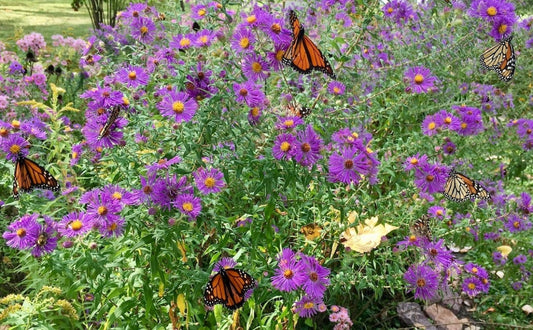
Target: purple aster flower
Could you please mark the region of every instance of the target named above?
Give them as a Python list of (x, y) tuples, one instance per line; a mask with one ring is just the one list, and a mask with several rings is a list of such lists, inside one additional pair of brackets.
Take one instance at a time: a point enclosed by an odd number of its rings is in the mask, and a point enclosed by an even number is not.
[(40, 214), (35, 213), (31, 215), (27, 214), (23, 216), (18, 220), (9, 225), (7, 229), (3, 234), (3, 238), (7, 241), (6, 244), (11, 247), (22, 250), (30, 248), (34, 243), (38, 236), (39, 235), (40, 227), (39, 223), (36, 221)]
[(191, 120), (195, 114), (198, 108), (198, 104), (195, 100), (190, 98), (188, 94), (184, 92), (170, 92), (164, 96), (162, 101), (157, 104), (158, 109), (162, 115), (170, 118), (174, 118), (175, 121), (179, 123), (183, 121), (187, 122)]
[(118, 105), (122, 105), (124, 96), (122, 92), (113, 90), (109, 87), (98, 87), (94, 89), (88, 90), (80, 95), (81, 98), (90, 98), (93, 100), (88, 103), (88, 109), (110, 109)]
[(442, 149), (444, 152), (444, 154), (450, 155), (455, 153), (456, 149), (456, 146), (451, 140), (447, 139), (445, 143), (442, 147)]
[(475, 17), (479, 17), (485, 19), (490, 22), (494, 22), (499, 19), (507, 19), (511, 21), (516, 21), (515, 8), (513, 4), (506, 1), (498, 0), (476, 0), (471, 3), (471, 6), (469, 10), (469, 14)]
[(253, 53), (244, 57), (242, 67), (243, 72), (246, 78), (250, 81), (256, 82), (259, 80), (264, 80), (268, 77), (270, 68), (269, 67), (268, 62), (259, 55), (255, 53)]
[(516, 265), (522, 264), (526, 262), (527, 262), (527, 257), (524, 255), (520, 254), (514, 258), (513, 259), (513, 263)]
[(440, 127), (437, 123), (437, 119), (435, 115), (428, 115), (426, 117), (422, 123), (422, 130), (424, 135), (431, 136), (437, 134)]
[(14, 162), (18, 160), (18, 159), (22, 157), (26, 157), (28, 154), (29, 143), (22, 136), (17, 133), (13, 133), (8, 135), (8, 137), (0, 139), (0, 144), (3, 152), (6, 153), (6, 158)]
[(418, 94), (438, 90), (434, 85), (437, 79), (436, 77), (432, 75), (430, 70), (422, 66), (415, 66), (417, 67), (412, 67), (407, 70), (404, 75), (404, 81), (410, 85), (406, 89), (406, 91)]
[(81, 144), (74, 144), (73, 146), (72, 144), (71, 151), (72, 149), (70, 165), (72, 166), (78, 164), (79, 160), (83, 150), (83, 145)]
[(251, 30), (245, 28), (241, 28), (235, 30), (232, 36), (231, 45), (232, 49), (238, 54), (244, 52), (252, 52), (254, 48), (255, 37)]
[(506, 16), (495, 19), (492, 24), (492, 28), (489, 34), (492, 37), (498, 42), (512, 34), (513, 30), (513, 25), (517, 22), (517, 17), (513, 15), (514, 16)]
[(363, 174), (369, 171), (369, 165), (366, 161), (366, 158), (364, 154), (359, 152), (357, 148), (353, 147), (351, 148), (344, 148), (341, 153), (335, 152), (332, 153), (329, 159), (329, 180), (332, 182), (341, 182), (347, 184), (353, 183), (358, 184), (362, 178)]
[(126, 68), (121, 68), (117, 73), (117, 80), (125, 85), (130, 88), (135, 88), (139, 86), (145, 86), (148, 84), (150, 77), (148, 73), (146, 73), (143, 67), (130, 65)]
[(465, 292), (468, 296), (473, 297), (474, 297), (480, 293), (481, 291), (480, 286), (481, 288), (482, 284), (479, 278), (475, 277), (468, 277), (463, 281), (462, 288), (463, 292)]
[(288, 248), (284, 248), (277, 258), (279, 267), (280, 266), (282, 266), (291, 262), (294, 260), (296, 260), (296, 253), (290, 249)]
[(304, 267), (304, 272), (307, 278), (306, 279), (302, 286), (307, 295), (313, 297), (317, 297), (322, 298), (327, 287), (330, 283), (329, 277), (330, 271), (328, 268), (321, 266), (315, 258), (310, 256), (302, 255), (301, 258), (300, 263), (303, 263)]
[(471, 135), (475, 135), (483, 131), (484, 127), (481, 115), (481, 110), (477, 108), (464, 106), (452, 106), (461, 116), (460, 121), (453, 125), (449, 127), (460, 135), (466, 136)]
[(213, 272), (217, 273), (218, 272), (222, 269), (227, 269), (234, 268), (237, 264), (237, 263), (233, 258), (227, 257), (225, 257), (216, 263), (213, 269)]
[(118, 130), (124, 128), (128, 124), (128, 120), (122, 117), (118, 116), (116, 120), (112, 123), (107, 133), (100, 137), (100, 135), (105, 124), (101, 124), (97, 121), (88, 120), (82, 130), (82, 132), (86, 139), (87, 143), (93, 150), (97, 150), (99, 148), (111, 148), (116, 145), (120, 145), (124, 143), (123, 136), (124, 136), (123, 131)]
[(515, 282), (514, 281), (511, 285), (511, 287), (514, 289), (512, 290), (518, 291), (522, 289), (523, 285), (523, 283), (519, 281)]
[(139, 17), (134, 19), (131, 27), (131, 34), (133, 38), (141, 42), (146, 44), (150, 44), (154, 40), (156, 27), (154, 23), (150, 18), (144, 17)]
[(447, 179), (447, 173), (446, 169), (442, 166), (435, 164), (429, 164), (429, 163), (422, 166), (415, 171), (415, 183), (420, 190), (422, 192), (430, 194), (433, 194), (437, 192), (442, 192)]
[(297, 162), (303, 166), (309, 167), (316, 163), (316, 162), (323, 157), (320, 153), (321, 147), (322, 149), (323, 142), (319, 135), (314, 131), (312, 125), (308, 125), (306, 129), (297, 133), (297, 140), (295, 148), (295, 155), (294, 157)]
[(506, 263), (506, 259), (505, 259), (500, 251), (494, 251), (492, 255), (493, 261), (495, 265), (505, 265)]
[(198, 31), (195, 37), (195, 39), (194, 44), (198, 47), (209, 47), (215, 35), (212, 31), (205, 29), (204, 30)]
[(236, 101), (241, 104), (246, 103), (249, 107), (253, 107), (257, 106), (262, 107), (265, 99), (266, 98), (259, 85), (257, 85), (252, 81), (248, 81), (241, 84), (237, 83), (233, 84), (233, 89), (236, 96), (237, 96)]
[(407, 271), (404, 275), (404, 279), (409, 285), (409, 290), (414, 292), (415, 298), (419, 299), (428, 300), (432, 299), (436, 295), (438, 287), (438, 276), (429, 266), (419, 265), (411, 265)]
[(345, 85), (340, 82), (336, 81), (331, 81), (328, 85), (328, 92), (333, 95), (344, 95), (345, 89), (346, 88)]
[(289, 131), (295, 128), (299, 125), (305, 124), (304, 123), (304, 122), (300, 117), (294, 116), (289, 116), (285, 117), (278, 117), (278, 121), (276, 123), (276, 129), (284, 130)]
[(196, 197), (192, 194), (180, 194), (172, 204), (179, 209), (181, 213), (188, 216), (190, 220), (195, 220), (200, 213), (202, 209), (201, 200), (200, 198)]
[(199, 21), (205, 18), (208, 13), (208, 11), (207, 6), (202, 4), (197, 4), (199, 5), (195, 5), (191, 6), (191, 18), (195, 20), (199, 20)]
[(121, 217), (117, 215), (111, 215), (113, 216), (108, 216), (105, 221), (98, 228), (99, 232), (105, 237), (119, 237), (123, 234), (124, 226), (124, 218)]
[(304, 295), (299, 301), (295, 302), (295, 311), (299, 316), (300, 317), (308, 318), (314, 315), (318, 312), (318, 305), (322, 303), (322, 299), (317, 297), (313, 297), (308, 295)]
[(213, 168), (208, 171), (204, 168), (200, 168), (193, 173), (195, 180), (196, 185), (202, 194), (216, 193), (221, 191), (221, 189), (225, 186), (224, 177), (223, 173), (217, 169)]
[(267, 60), (269, 64), (269, 67), (274, 71), (280, 71), (283, 67), (283, 61), (282, 61), (284, 53), (286, 48), (275, 48), (273, 52), (268, 52), (267, 55)]
[(271, 277), (272, 286), (281, 291), (289, 292), (295, 290), (299, 287), (305, 282), (307, 277), (305, 271), (305, 265), (301, 262), (295, 260), (293, 252), (293, 256), (288, 258), (281, 256), (278, 261), (278, 267), (275, 271), (275, 275)]
[(184, 34), (179, 34), (177, 35), (172, 37), (172, 41), (169, 44), (170, 47), (180, 50), (188, 49), (192, 46), (193, 40), (196, 36), (193, 34), (188, 34), (182, 35)]
[(117, 185), (106, 185), (103, 189), (101, 195), (107, 195), (113, 200), (117, 201), (122, 207), (126, 205), (134, 205), (138, 203), (138, 197), (133, 193)]
[(96, 198), (90, 201), (87, 206), (87, 210), (86, 214), (88, 218), (87, 221), (91, 221), (95, 227), (104, 226), (108, 219), (115, 217), (116, 213), (120, 212), (122, 208), (121, 204), (116, 200), (105, 194), (101, 194), (100, 198)]
[(248, 113), (248, 114), (247, 118), (250, 125), (254, 126), (258, 124), (262, 114), (262, 109), (257, 106), (253, 107), (252, 107)]
[(404, 167), (405, 171), (409, 171), (412, 169), (417, 169), (426, 166), (428, 157), (425, 154), (421, 156), (418, 152), (416, 155), (408, 157), (404, 163)]
[(437, 120), (436, 124), (441, 127), (451, 129), (449, 128), (460, 123), (460, 119), (445, 110), (441, 110), (435, 114), (435, 119)]
[(272, 151), (274, 158), (278, 160), (284, 159), (289, 160), (293, 158), (296, 152), (297, 142), (296, 137), (291, 134), (287, 133), (282, 133), (276, 137)]
[(453, 260), (453, 256), (451, 251), (447, 249), (444, 245), (444, 241), (445, 240), (441, 239), (437, 242), (428, 242), (424, 247), (424, 252), (428, 259), (432, 261), (439, 269), (446, 269), (452, 264)]
[(504, 224), (505, 228), (510, 232), (512, 233), (529, 230), (532, 226), (532, 223), (525, 217), (519, 216), (518, 214), (512, 213), (507, 218), (507, 220)]
[(431, 207), (428, 210), (428, 214), (435, 218), (439, 219), (441, 220), (445, 218), (446, 214), (446, 209), (443, 208), (443, 207), (436, 205)]
[(518, 206), (522, 211), (523, 213), (527, 215), (533, 213), (533, 206), (531, 203), (531, 197), (528, 193), (524, 192), (522, 192), (520, 196), (521, 198)]
[(68, 214), (62, 218), (57, 227), (58, 232), (63, 236), (68, 237), (74, 237), (82, 235), (86, 233), (92, 229), (93, 224), (87, 221), (86, 213), (80, 212), (75, 211)]
[(146, 165), (147, 172), (150, 174), (154, 174), (161, 170), (165, 170), (169, 169), (172, 165), (180, 163), (182, 161), (180, 157), (179, 156), (175, 156), (170, 159), (163, 158), (156, 162), (150, 165)]
[(168, 175), (167, 173), (166, 177), (162, 178), (156, 180), (152, 187), (153, 189), (152, 198), (155, 203), (169, 210), (170, 210), (177, 197), (182, 194), (193, 194), (193, 187), (187, 184), (187, 176), (182, 176), (179, 180), (176, 175)]
[(9, 66), (9, 74), (13, 75), (25, 73), (25, 70), (23, 66), (17, 61), (12, 61)]
[(33, 243), (34, 244), (33, 248), (31, 252), (34, 257), (40, 257), (44, 254), (48, 254), (52, 252), (57, 246), (58, 237), (56, 229), (54, 227), (54, 223), (52, 219), (46, 216), (45, 217), (45, 225), (38, 225), (39, 231), (37, 237)]
[(468, 263), (464, 266), (464, 270), (469, 273), (474, 275), (480, 278), (488, 278), (488, 272), (482, 267), (476, 264), (472, 263)]
[(417, 20), (417, 15), (414, 11), (411, 5), (407, 1), (403, 0), (392, 0), (387, 3), (382, 9), (385, 17), (392, 19), (394, 22), (400, 26), (402, 26), (410, 20)]

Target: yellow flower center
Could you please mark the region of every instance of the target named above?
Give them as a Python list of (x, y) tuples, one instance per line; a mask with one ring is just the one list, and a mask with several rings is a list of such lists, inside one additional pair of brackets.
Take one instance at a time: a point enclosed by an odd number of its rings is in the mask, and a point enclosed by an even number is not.
[(283, 152), (286, 152), (290, 150), (291, 146), (291, 144), (289, 142), (285, 141), (281, 143), (281, 147), (280, 147)]
[(75, 219), (70, 225), (71, 229), (75, 231), (80, 231), (78, 230), (82, 229), (83, 225), (82, 221), (79, 220), (79, 219)]
[(513, 227), (515, 228), (519, 228), (520, 226), (520, 222), (519, 221), (515, 221), (514, 223), (513, 221)]
[(113, 222), (113, 223), (109, 225), (107, 229), (109, 230), (107, 231), (114, 231), (116, 230), (118, 226), (117, 223)]
[(213, 188), (214, 187), (216, 182), (214, 178), (210, 177), (209, 177), (204, 180), (204, 182), (205, 186), (209, 188)]
[(128, 78), (131, 80), (135, 80), (136, 78), (136, 72), (134, 71), (130, 71), (128, 75)]
[(412, 158), (410, 161), (410, 164), (413, 165), (417, 165), (419, 162), (420, 161), (416, 158)]
[(288, 269), (284, 271), (284, 274), (283, 274), (286, 279), (291, 279), (294, 275), (295, 274), (291, 271), (293, 270)]
[(206, 44), (208, 41), (208, 37), (206, 36), (201, 36), (200, 39), (201, 43)]
[(148, 28), (146, 26), (142, 26), (140, 29), (141, 34), (144, 35), (148, 32)]
[(123, 96), (122, 99), (123, 105), (126, 106), (130, 105), (130, 103), (129, 99), (125, 96)]
[(422, 84), (424, 80), (424, 79), (423, 75), (419, 74), (416, 74), (414, 78), (414, 82), (417, 84)]
[(478, 269), (475, 267), (473, 267), (471, 271), (472, 271), (473, 274), (477, 274), (478, 273)]
[(475, 284), (471, 282), (471, 283), (468, 284), (468, 288), (471, 290), (473, 290), (477, 287), (476, 286)]
[(493, 6), (489, 6), (491, 7), (487, 8), (487, 11), (486, 11), (489, 16), (495, 16), (497, 13), (497, 9)]
[(307, 302), (304, 304), (304, 308), (306, 309), (310, 309), (314, 308), (314, 303), (312, 302)]
[(19, 145), (15, 144), (13, 144), (9, 149), (12, 154), (18, 154), (20, 152), (21, 148)]
[(340, 94), (340, 88), (338, 87), (334, 87), (333, 90), (334, 94)]
[(310, 147), (309, 143), (303, 143), (301, 146), (301, 151), (305, 153), (309, 152), (311, 149), (311, 145)]
[(505, 24), (501, 24), (498, 28), (498, 32), (503, 35), (507, 31), (507, 27), (509, 27)]
[(444, 123), (447, 124), (451, 124), (452, 119), (451, 117), (447, 117), (444, 119)]
[(175, 113), (180, 114), (184, 112), (184, 106), (183, 102), (179, 101), (174, 101), (172, 105), (172, 109)]
[(11, 123), (11, 125), (12, 127), (17, 129), (20, 128), (20, 121), (16, 120), (13, 120)]
[(287, 119), (289, 120), (284, 121), (284, 123), (283, 123), (285, 127), (289, 128), (294, 126), (294, 121), (291, 119)]
[(357, 139), (358, 137), (358, 133), (356, 132), (352, 132), (351, 135), (353, 138)]
[(112, 194), (112, 198), (116, 200), (121, 200), (122, 198), (122, 194), (119, 192), (115, 192)]
[(19, 228), (16, 233), (17, 233), (17, 236), (20, 237), (24, 237), (26, 234), (26, 229), (24, 228)]
[(200, 16), (204, 16), (206, 13), (206, 12), (205, 8), (201, 8), (203, 9), (198, 10), (197, 14)]
[(257, 117), (259, 114), (259, 109), (258, 107), (254, 107), (251, 109), (251, 113), (253, 117)]
[(431, 130), (435, 129), (436, 125), (435, 122), (430, 122), (428, 125), (428, 129)]
[(98, 207), (98, 211), (97, 209), (98, 214), (102, 216), (107, 214), (108, 210), (105, 206), (102, 206)]
[(436, 214), (439, 216), (442, 216), (443, 215), (443, 211), (441, 210), (437, 210)]
[(78, 152), (73, 152), (72, 154), (72, 158), (75, 159), (79, 158), (78, 157)]
[(277, 34), (279, 34), (281, 31), (281, 26), (277, 23), (275, 23), (271, 25), (271, 31)]
[(468, 125), (466, 124), (468, 123), (463, 122), (462, 124), (461, 122), (461, 127), (462, 129), (466, 129)]
[(246, 21), (250, 24), (254, 23), (258, 20), (257, 19), (255, 15), (250, 15), (252, 16), (248, 16), (246, 19)]
[(193, 209), (193, 204), (190, 202), (186, 202), (182, 204), (182, 208), (187, 212), (191, 212)]
[(240, 40), (239, 44), (241, 48), (246, 49), (249, 47), (250, 43), (249, 38), (245, 37)]
[(191, 44), (191, 40), (188, 38), (182, 38), (179, 43), (181, 47), (186, 47), (190, 45)]
[(391, 7), (390, 6), (387, 10), (387, 11), (390, 15), (393, 11), (393, 8)]
[(252, 65), (252, 69), (255, 73), (259, 73), (262, 72), (262, 68), (261, 64), (257, 62), (253, 62)]
[(0, 136), (5, 137), (7, 137), (9, 135), (9, 131), (5, 128), (1, 127), (3, 128), (0, 128)]
[(423, 278), (419, 278), (418, 280), (417, 278), (417, 286), (421, 288), (426, 286), (426, 282)]
[(283, 56), (285, 52), (284, 50), (278, 50), (276, 53), (276, 60), (278, 61), (282, 61)]

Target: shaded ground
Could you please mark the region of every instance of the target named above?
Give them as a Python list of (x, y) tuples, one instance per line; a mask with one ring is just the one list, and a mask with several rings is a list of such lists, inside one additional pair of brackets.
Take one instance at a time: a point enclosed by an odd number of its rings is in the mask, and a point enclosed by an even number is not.
[(44, 35), (47, 42), (50, 41), (50, 36), (56, 34), (61, 34), (65, 36), (80, 37), (84, 37), (88, 36), (91, 28), (91, 24), (89, 16), (84, 6), (76, 13), (70, 6), (71, 0), (0, 0), (0, 40), (5, 43), (15, 41), (24, 35), (35, 31)]

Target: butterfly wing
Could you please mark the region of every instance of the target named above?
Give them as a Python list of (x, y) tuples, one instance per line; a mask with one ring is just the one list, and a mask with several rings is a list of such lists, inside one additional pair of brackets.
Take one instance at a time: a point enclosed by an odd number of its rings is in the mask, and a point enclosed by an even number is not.
[(480, 58), (481, 65), (486, 69), (496, 71), (502, 81), (509, 81), (513, 77), (516, 64), (516, 58), (514, 49), (511, 43), (512, 35), (502, 40), (497, 44), (484, 51)]
[(478, 183), (464, 175), (455, 171), (451, 171), (449, 176), (445, 185), (444, 192), (445, 197), (453, 201), (458, 202), (462, 202), (473, 198), (477, 198), (485, 200), (490, 199), (490, 193), (483, 187)]
[(204, 302), (209, 306), (213, 306), (216, 304), (222, 304), (232, 311), (240, 307), (244, 304), (246, 292), (255, 287), (255, 280), (248, 274), (242, 270), (230, 268), (231, 269), (222, 269), (211, 279), (206, 288), (204, 294)]
[(429, 225), (430, 218), (429, 215), (425, 214), (423, 216), (418, 219), (417, 220), (410, 228), (411, 233), (417, 237), (425, 238), (429, 240), (430, 241), (432, 241), (432, 234), (431, 229)]
[(289, 13), (290, 24), (293, 29), (293, 39), (289, 47), (285, 53), (282, 60), (284, 64), (289, 65), (297, 71), (304, 74), (308, 74), (313, 70), (318, 70), (328, 75), (335, 80), (336, 77), (330, 64), (310, 38), (305, 35), (305, 30), (301, 25), (295, 13), (291, 10)]
[(311, 108), (305, 107), (299, 106), (301, 105), (295, 104), (296, 105), (289, 104), (288, 107), (289, 110), (292, 114), (301, 118), (304, 118), (311, 114), (312, 111)]
[(118, 116), (120, 112), (120, 106), (115, 106), (112, 110), (106, 122), (100, 131), (100, 132), (97, 139), (98, 141), (109, 134), (113, 125), (118, 117)]
[(15, 167), (13, 187), (13, 194), (14, 198), (18, 198), (19, 194), (19, 190), (25, 192), (29, 192), (35, 188), (49, 189), (50, 190), (55, 191), (59, 190), (59, 186), (57, 180), (47, 171), (41, 166), (31, 160), (24, 157), (22, 157), (17, 160)]

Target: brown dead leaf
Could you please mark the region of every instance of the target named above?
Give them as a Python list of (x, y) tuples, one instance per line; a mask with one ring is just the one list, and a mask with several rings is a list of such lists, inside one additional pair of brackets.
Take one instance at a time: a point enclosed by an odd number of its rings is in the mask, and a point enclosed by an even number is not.
[(314, 224), (309, 224), (302, 227), (301, 230), (301, 234), (302, 232), (305, 236), (307, 240), (314, 240), (320, 236), (320, 233), (322, 229), (319, 225), (312, 223)]
[(533, 313), (533, 307), (530, 305), (525, 305), (522, 307), (522, 311), (528, 315), (532, 313)]

